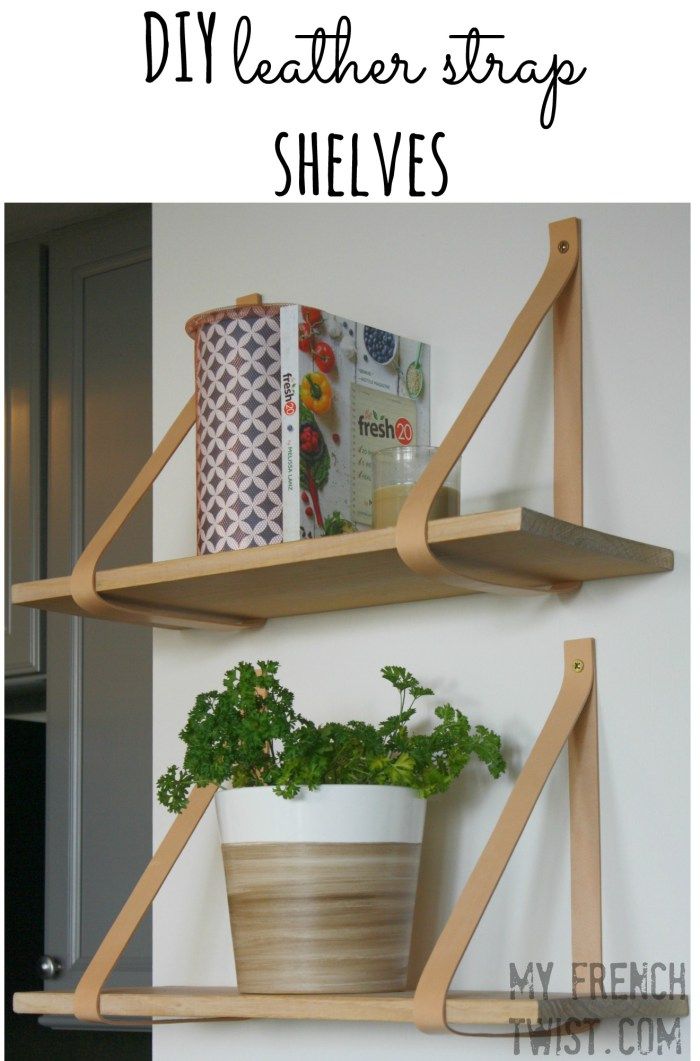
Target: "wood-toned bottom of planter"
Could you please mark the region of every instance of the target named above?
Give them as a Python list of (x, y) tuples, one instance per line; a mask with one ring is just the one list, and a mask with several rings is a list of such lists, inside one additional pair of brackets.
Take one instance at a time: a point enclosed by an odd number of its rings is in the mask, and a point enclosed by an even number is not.
[[(111, 990), (102, 993), (102, 1014), (111, 1017), (133, 1017), (176, 1018), (193, 1020), (230, 1019), (333, 1020), (409, 1023), (413, 1021), (413, 992), (358, 995), (269, 995), (239, 994), (235, 989), (161, 987)], [(523, 1034), (527, 1024), (560, 1020), (685, 1017), (689, 1012), (688, 998), (576, 998), (554, 994), (546, 999), (512, 998), (505, 992), (455, 992), (448, 995), (447, 1018), (453, 1024), (513, 1026), (513, 1022), (521, 1022)], [(72, 992), (39, 991), (14, 994), (14, 1009), (16, 1013), (68, 1015), (73, 1013)]]
[(222, 845), (238, 985), (242, 992), (279, 994), (328, 992), (337, 994), (400, 991), (406, 987), (409, 950), (421, 847), (420, 843), (252, 843)]

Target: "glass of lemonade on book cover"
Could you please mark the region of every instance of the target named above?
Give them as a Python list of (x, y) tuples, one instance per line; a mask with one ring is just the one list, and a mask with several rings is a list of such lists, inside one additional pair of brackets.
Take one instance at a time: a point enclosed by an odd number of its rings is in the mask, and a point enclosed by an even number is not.
[[(381, 448), (373, 454), (373, 492), (372, 505), (373, 525), (375, 529), (396, 525), (400, 509), (411, 490), (422, 474), (437, 448), (426, 446), (399, 446)], [(437, 495), (429, 514), (431, 520), (460, 515), (460, 466), (459, 461), (452, 470)]]

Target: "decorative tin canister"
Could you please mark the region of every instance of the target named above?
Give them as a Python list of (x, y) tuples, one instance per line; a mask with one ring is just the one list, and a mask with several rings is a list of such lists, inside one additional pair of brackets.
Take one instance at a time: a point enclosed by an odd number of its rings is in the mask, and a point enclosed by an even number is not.
[(187, 321), (187, 333), (195, 339), (195, 371), (197, 394), (196, 456), (197, 507), (197, 547), (200, 554), (283, 541), (282, 508), (280, 333), (279, 306), (259, 304), (212, 311)]

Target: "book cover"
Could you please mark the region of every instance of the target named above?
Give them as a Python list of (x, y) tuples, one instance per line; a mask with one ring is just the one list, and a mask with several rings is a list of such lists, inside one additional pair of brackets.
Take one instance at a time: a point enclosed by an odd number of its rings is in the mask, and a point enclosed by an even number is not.
[(372, 454), (383, 446), (430, 444), (430, 345), (312, 307), (289, 305), (280, 308), (281, 359), (282, 483), (283, 541), (288, 541), (365, 529), (372, 526)]

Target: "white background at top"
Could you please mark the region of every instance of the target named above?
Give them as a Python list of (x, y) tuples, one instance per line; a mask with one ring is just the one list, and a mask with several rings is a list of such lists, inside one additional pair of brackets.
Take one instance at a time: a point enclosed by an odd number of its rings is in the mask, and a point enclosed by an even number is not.
[[(369, 133), (444, 131), (450, 182), (446, 198), (454, 201), (689, 200), (696, 146), (691, 107), (695, 65), (691, 5), (672, 0), (657, 8), (629, 3), (564, 4), (558, 1), (453, 4), (440, 0), (418, 6), (348, 0), (341, 5), (316, 2), (211, 5), (217, 11), (213, 85), (204, 84), (201, 52), (190, 51), (191, 84), (175, 84), (178, 4), (48, 2), (6, 5), (3, 14), (4, 199), (26, 201), (156, 200), (165, 201), (273, 201), (280, 174), (272, 148), (278, 130), (362, 133), (365, 154), (373, 150)], [(254, 19), (252, 53), (277, 59), (297, 54), (293, 34), (333, 27), (341, 13), (353, 21), (352, 56), (362, 60), (398, 51), (415, 65), (428, 63), (431, 75), (417, 86), (242, 86), (230, 80), (230, 42), (235, 19), (246, 12)], [(493, 46), (508, 60), (549, 59), (554, 52), (589, 68), (581, 84), (561, 89), (556, 125), (546, 133), (538, 127), (541, 86), (444, 86), (439, 78), (449, 33), (467, 32), (472, 27), (507, 35)], [(145, 83), (144, 10), (151, 7), (169, 18), (172, 51), (165, 73), (152, 86)], [(191, 45), (199, 44), (195, 7), (188, 23)]]

